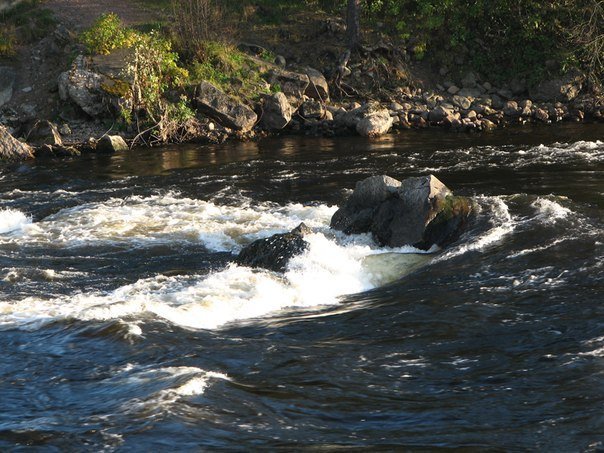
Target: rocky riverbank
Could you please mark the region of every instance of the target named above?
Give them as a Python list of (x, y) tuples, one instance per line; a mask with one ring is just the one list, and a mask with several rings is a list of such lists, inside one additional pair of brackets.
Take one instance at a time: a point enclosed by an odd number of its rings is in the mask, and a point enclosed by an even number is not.
[[(380, 77), (371, 73), (373, 49), (361, 49), (352, 65), (349, 51), (334, 59), (332, 66), (320, 69), (288, 63), (278, 54), (270, 61), (261, 57), (268, 52), (258, 45), (243, 44), (239, 46), (256, 73), (250, 76), (263, 85), (261, 93), (248, 98), (236, 97), (207, 80), (187, 86), (177, 92), (168, 93), (169, 98), (186, 104), (195, 116), (178, 125), (178, 140), (211, 143), (218, 143), (230, 138), (248, 140), (275, 134), (299, 134), (328, 137), (354, 135), (373, 138), (410, 129), (442, 128), (455, 132), (480, 132), (502, 127), (532, 123), (554, 124), (561, 121), (604, 121), (604, 101), (588, 83), (584, 75), (576, 71), (531, 87), (517, 81), (497, 86), (471, 70), (458, 77), (441, 70), (435, 83), (414, 83), (400, 84), (389, 90), (355, 90), (368, 77)], [(124, 124), (120, 118), (124, 109), (132, 108), (129, 89), (130, 80), (123, 75), (134, 57), (132, 49), (119, 49), (107, 55), (87, 55), (76, 34), (61, 23), (51, 34), (21, 53), (17, 64), (0, 64), (0, 122), (11, 135), (32, 146), (33, 152), (2, 154), (7, 159), (17, 156), (55, 157), (74, 156), (83, 151), (116, 152), (134, 145), (151, 144), (146, 130), (135, 124)], [(395, 58), (388, 61), (393, 72), (399, 63)]]

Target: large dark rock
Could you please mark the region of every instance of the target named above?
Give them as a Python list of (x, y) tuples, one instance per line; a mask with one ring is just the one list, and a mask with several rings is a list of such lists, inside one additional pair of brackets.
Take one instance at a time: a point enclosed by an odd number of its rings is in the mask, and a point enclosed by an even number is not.
[(204, 81), (199, 84), (196, 90), (195, 99), (197, 108), (216, 120), (225, 127), (245, 132), (251, 130), (257, 120), (257, 115), (251, 108), (231, 98), (224, 93), (209, 82)]
[(408, 178), (402, 182), (384, 175), (371, 177), (358, 182), (353, 193), (331, 218), (331, 227), (349, 234), (370, 233), (379, 244), (394, 247), (409, 245), (426, 250), (434, 244), (444, 247), (457, 239), (466, 226), (473, 208), (472, 200), (454, 195), (445, 185), (432, 175), (420, 177)]
[(257, 240), (242, 249), (236, 260), (237, 263), (245, 266), (263, 268), (277, 272), (284, 272), (290, 259), (302, 253), (308, 249), (308, 244), (304, 239), (304, 235), (312, 231), (302, 222), (298, 227), (288, 233), (280, 234), (276, 234), (267, 238)]
[(6, 127), (0, 125), (0, 160), (16, 161), (28, 159), (34, 157), (33, 148), (26, 144), (19, 141), (12, 136)]

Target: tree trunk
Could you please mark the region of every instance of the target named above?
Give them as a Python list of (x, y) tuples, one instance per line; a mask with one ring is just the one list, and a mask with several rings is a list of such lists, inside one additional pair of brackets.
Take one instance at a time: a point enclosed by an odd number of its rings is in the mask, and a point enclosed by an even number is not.
[(350, 50), (355, 50), (359, 48), (361, 40), (360, 33), (360, 4), (361, 0), (348, 0), (347, 15), (347, 24), (346, 35), (347, 45)]

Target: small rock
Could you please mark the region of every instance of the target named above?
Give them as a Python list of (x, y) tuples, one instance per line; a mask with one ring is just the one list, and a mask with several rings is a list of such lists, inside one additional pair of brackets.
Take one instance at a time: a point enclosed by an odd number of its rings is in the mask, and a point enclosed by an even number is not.
[(28, 93), (32, 91), (34, 89), (30, 86), (26, 87), (25, 87), (20, 90), (24, 93)]
[(26, 137), (26, 141), (31, 144), (36, 146), (45, 145), (49, 145), (62, 146), (62, 139), (57, 127), (54, 123), (44, 120), (38, 120), (29, 131)]
[(453, 114), (453, 110), (445, 108), (443, 105), (439, 105), (441, 106), (438, 106), (429, 113), (429, 121), (433, 122), (438, 123), (442, 121), (449, 116)]
[(471, 106), (471, 102), (467, 97), (456, 95), (454, 95), (452, 99), (453, 104), (457, 106), (462, 109), (466, 110), (470, 108)]
[(71, 129), (67, 123), (65, 123), (60, 127), (59, 131), (61, 135), (70, 135), (72, 134), (72, 130)]
[(277, 55), (275, 58), (274, 63), (279, 66), (284, 67), (286, 66), (286, 62), (285, 58), (281, 55)]
[(457, 94), (460, 90), (457, 86), (453, 85), (451, 85), (447, 90), (448, 93), (453, 95)]
[(323, 118), (325, 113), (325, 109), (322, 103), (317, 100), (313, 99), (308, 99), (301, 105), (300, 110), (300, 114), (303, 118), (308, 119), (319, 119)]
[(549, 117), (548, 112), (543, 109), (540, 108), (536, 108), (533, 114), (533, 117), (537, 120), (546, 123), (550, 122), (549, 121)]
[(507, 116), (514, 117), (516, 117), (520, 115), (520, 111), (518, 107), (518, 105), (516, 101), (507, 101), (504, 105), (503, 109), (503, 113)]

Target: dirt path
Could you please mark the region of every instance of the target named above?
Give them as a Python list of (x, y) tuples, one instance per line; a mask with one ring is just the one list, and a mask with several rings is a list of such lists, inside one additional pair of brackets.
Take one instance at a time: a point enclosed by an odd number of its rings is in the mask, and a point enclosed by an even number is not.
[(104, 1), (100, 0), (45, 0), (43, 5), (51, 10), (60, 21), (65, 23), (75, 30), (89, 27), (101, 14), (112, 12), (117, 14), (126, 25), (132, 25), (156, 22), (161, 18), (161, 14), (158, 10), (153, 10), (136, 1), (128, 0), (123, 1), (113, 0)]

